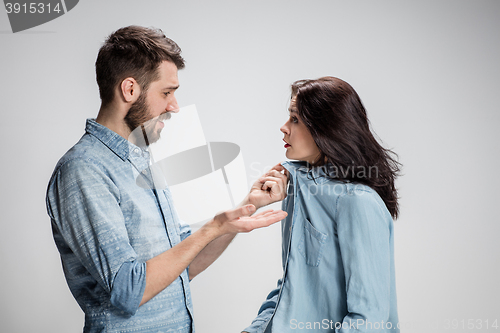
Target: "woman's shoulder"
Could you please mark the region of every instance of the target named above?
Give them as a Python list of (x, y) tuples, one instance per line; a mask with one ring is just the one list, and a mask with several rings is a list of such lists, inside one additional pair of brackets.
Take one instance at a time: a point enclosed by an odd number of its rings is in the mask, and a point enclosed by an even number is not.
[(346, 183), (344, 192), (339, 194), (337, 198), (336, 197), (335, 210), (337, 216), (350, 216), (352, 217), (361, 215), (369, 217), (373, 217), (378, 216), (384, 219), (393, 220), (385, 204), (377, 192), (372, 188), (366, 185), (357, 183)]
[(377, 192), (369, 186), (361, 183), (342, 180), (335, 177), (335, 173), (330, 172), (329, 167), (311, 167), (304, 162), (294, 161), (288, 161), (281, 163), (285, 168), (297, 177), (298, 183), (298, 189), (302, 194), (306, 193), (313, 196), (316, 200), (333, 202), (334, 206), (338, 209), (365, 209), (370, 206), (376, 209), (387, 210), (386, 206)]

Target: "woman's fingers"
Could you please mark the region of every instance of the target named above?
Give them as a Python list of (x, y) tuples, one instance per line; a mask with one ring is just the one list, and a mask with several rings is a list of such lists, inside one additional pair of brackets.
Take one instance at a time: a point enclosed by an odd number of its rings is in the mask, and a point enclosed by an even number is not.
[(280, 172), (284, 170), (286, 170), (279, 162), (278, 164), (272, 167), (271, 170), (276, 170)]
[(267, 191), (268, 189), (272, 189), (273, 186), (277, 186), (278, 184), (277, 180), (273, 179), (266, 179), (262, 185), (262, 190)]
[(279, 172), (279, 173), (285, 175), (288, 181), (289, 175), (289, 174), (288, 170), (279, 163), (280, 164), (275, 165), (271, 170), (275, 170)]
[(279, 177), (266, 176), (268, 177), (264, 177), (260, 178), (262, 185), (261, 189), (264, 191), (270, 192), (271, 197), (277, 197), (280, 199), (284, 199), (286, 196), (286, 182), (283, 178)]
[(277, 170), (273, 169), (269, 170), (265, 175), (268, 175), (276, 177), (285, 178), (286, 178), (285, 174), (284, 174), (281, 172)]
[(283, 185), (285, 185), (282, 178), (273, 176), (264, 176), (259, 179), (262, 184), (263, 182), (263, 184), (268, 181), (274, 182)]
[(286, 173), (281, 173), (280, 171), (273, 169), (272, 169), (265, 174), (264, 176), (270, 176), (278, 178), (282, 181), (284, 185), (287, 184), (288, 180), (288, 171), (282, 167), (285, 172)]

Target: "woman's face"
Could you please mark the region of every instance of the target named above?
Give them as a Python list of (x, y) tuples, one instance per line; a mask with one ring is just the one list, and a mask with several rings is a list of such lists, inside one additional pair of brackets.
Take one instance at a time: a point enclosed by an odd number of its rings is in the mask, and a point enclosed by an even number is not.
[(304, 161), (311, 163), (315, 162), (320, 155), (320, 151), (313, 139), (309, 131), (301, 119), (296, 108), (296, 97), (294, 96), (291, 101), (289, 109), (289, 118), (285, 124), (279, 130), (283, 131), (286, 151), (286, 157), (289, 159)]

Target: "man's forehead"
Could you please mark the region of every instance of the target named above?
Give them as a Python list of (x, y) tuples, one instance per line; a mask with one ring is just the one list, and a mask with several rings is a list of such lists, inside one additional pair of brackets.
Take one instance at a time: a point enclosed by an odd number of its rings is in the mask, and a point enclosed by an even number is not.
[(177, 75), (178, 70), (176, 66), (173, 62), (168, 61), (164, 61), (160, 64), (159, 69), (159, 79), (153, 83), (161, 89), (176, 89), (179, 87), (178, 74)]

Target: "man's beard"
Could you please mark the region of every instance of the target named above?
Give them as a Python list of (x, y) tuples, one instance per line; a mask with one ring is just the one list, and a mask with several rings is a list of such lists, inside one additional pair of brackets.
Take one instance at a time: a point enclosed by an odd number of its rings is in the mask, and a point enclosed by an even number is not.
[(139, 146), (147, 146), (159, 140), (162, 128), (156, 129), (157, 122), (161, 119), (163, 120), (167, 115), (160, 115), (159, 117), (151, 118), (149, 106), (146, 101), (146, 96), (145, 92), (141, 92), (140, 96), (134, 104), (130, 108), (124, 119), (131, 132), (130, 139)]

